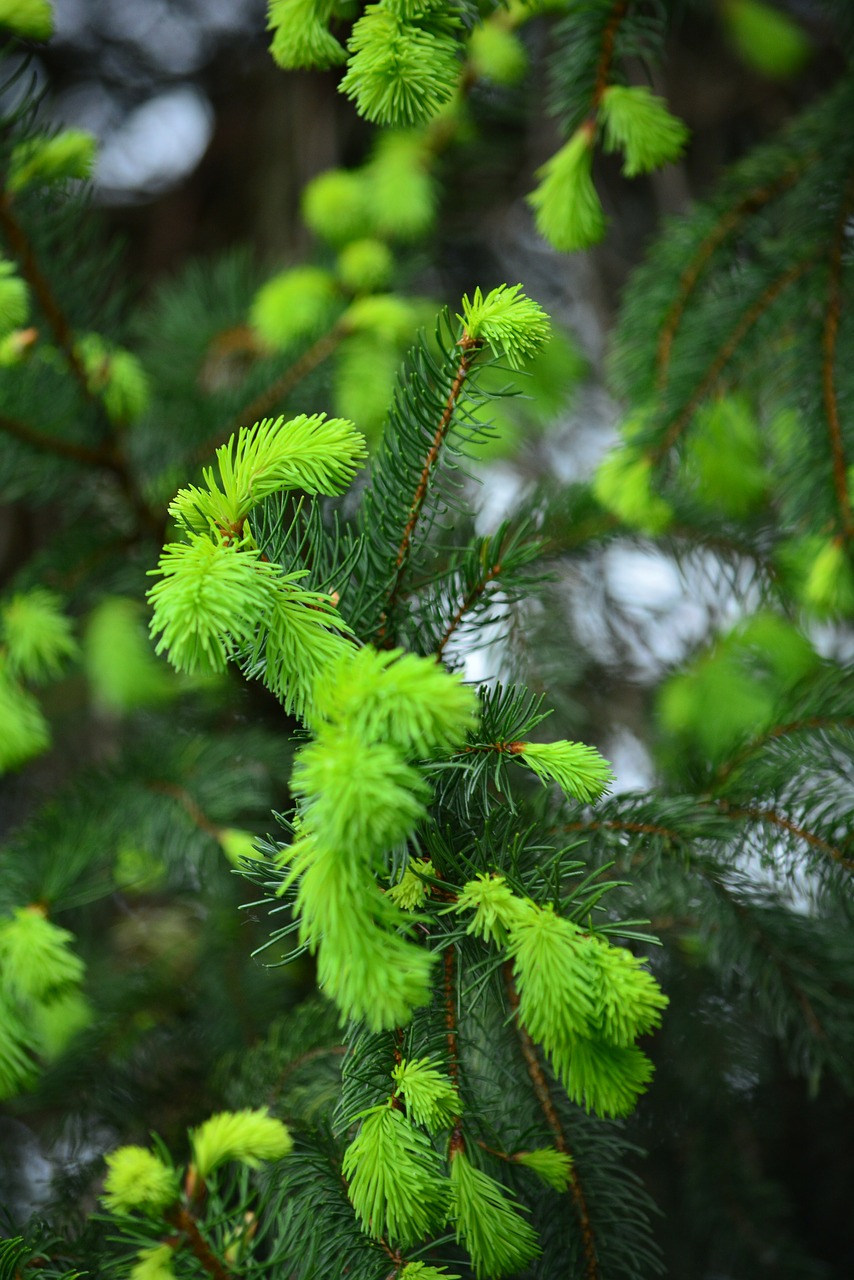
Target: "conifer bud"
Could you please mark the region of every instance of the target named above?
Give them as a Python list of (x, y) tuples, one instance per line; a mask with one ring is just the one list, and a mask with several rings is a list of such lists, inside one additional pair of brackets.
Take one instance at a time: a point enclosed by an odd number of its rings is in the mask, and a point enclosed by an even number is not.
[(137, 1209), (150, 1213), (161, 1211), (175, 1202), (179, 1194), (177, 1171), (162, 1162), (153, 1152), (140, 1146), (130, 1145), (119, 1148), (105, 1157), (108, 1170), (104, 1184), (103, 1203), (110, 1211), (125, 1212)]
[(195, 1169), (203, 1180), (217, 1167), (227, 1162), (236, 1161), (254, 1168), (262, 1161), (282, 1159), (292, 1149), (293, 1141), (285, 1125), (264, 1109), (220, 1113), (212, 1117), (191, 1133)]
[(606, 227), (605, 216), (592, 180), (592, 152), (596, 130), (592, 125), (583, 124), (557, 153), (538, 170), (539, 186), (528, 197), (528, 202), (535, 209), (537, 231), (557, 249), (564, 252), (571, 252), (589, 247), (603, 238)]
[(17, 35), (43, 41), (49, 39), (53, 32), (54, 25), (53, 10), (49, 0), (0, 0), (0, 25), (8, 27)]

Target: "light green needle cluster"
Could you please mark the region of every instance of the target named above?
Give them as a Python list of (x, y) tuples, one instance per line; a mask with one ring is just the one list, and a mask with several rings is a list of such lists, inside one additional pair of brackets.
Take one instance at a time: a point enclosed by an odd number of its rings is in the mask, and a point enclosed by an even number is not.
[(624, 156), (623, 174), (630, 178), (649, 172), (680, 157), (685, 147), (689, 134), (687, 127), (670, 113), (664, 100), (650, 91), (646, 86), (631, 86), (611, 85), (605, 90), (600, 103), (600, 115), (604, 128), (606, 151), (622, 151)]
[(425, 758), (435, 753), (449, 753), (465, 741), (467, 732), (474, 728), (477, 704), (476, 693), (463, 684), (460, 675), (450, 673), (432, 661), (398, 649), (381, 651), (367, 646), (356, 653), (343, 655), (331, 672), (328, 684), (317, 693), (316, 706), (319, 715), (331, 723), (347, 726), (365, 742), (390, 743), (406, 757)]
[(607, 791), (614, 778), (613, 772), (607, 760), (592, 746), (572, 741), (564, 740), (546, 744), (532, 743), (518, 743), (513, 757), (526, 765), (544, 781), (554, 780), (567, 795), (587, 803), (595, 801)]
[(90, 392), (99, 397), (110, 420), (117, 425), (125, 425), (137, 421), (144, 413), (149, 403), (149, 382), (143, 366), (134, 354), (107, 341), (99, 334), (91, 333), (82, 336), (75, 344), (75, 351), (85, 371)]
[(190, 1134), (194, 1166), (200, 1177), (207, 1178), (212, 1170), (232, 1160), (256, 1169), (261, 1162), (281, 1159), (292, 1150), (293, 1141), (285, 1125), (270, 1114), (266, 1108), (219, 1113), (211, 1117)]
[(176, 1202), (179, 1195), (178, 1175), (175, 1169), (167, 1165), (149, 1149), (134, 1145), (119, 1148), (105, 1157), (107, 1166), (102, 1201), (107, 1209), (121, 1213), (136, 1210), (155, 1214)]
[(364, 1114), (359, 1133), (346, 1150), (343, 1161), (343, 1173), (348, 1182), (348, 1195), (364, 1231), (375, 1239), (383, 1239), (392, 1246), (406, 1246), (417, 1242), (430, 1232), (438, 1229), (446, 1218), (448, 1201), (447, 1180), (443, 1177), (440, 1158), (427, 1135), (413, 1126), (402, 1112), (383, 1104)]
[(451, 1126), (461, 1113), (462, 1105), (458, 1091), (449, 1078), (431, 1062), (428, 1057), (416, 1060), (402, 1059), (392, 1071), (392, 1078), (398, 1091), (405, 1101), (407, 1115), (415, 1124), (424, 1126), (432, 1133)]
[(515, 1162), (521, 1164), (530, 1169), (544, 1182), (558, 1192), (566, 1191), (570, 1181), (573, 1162), (571, 1156), (552, 1147), (547, 1147), (529, 1151), (516, 1153), (513, 1158)]
[(374, 238), (366, 237), (348, 242), (342, 249), (337, 260), (337, 275), (343, 287), (354, 294), (373, 294), (389, 286), (394, 273), (394, 256), (384, 241)]
[(453, 909), (458, 913), (474, 911), (466, 932), (501, 946), (505, 943), (510, 929), (521, 920), (533, 908), (533, 904), (516, 896), (501, 875), (480, 872), (475, 878), (464, 885)]
[(240, 431), (217, 450), (218, 479), (212, 467), (204, 470), (205, 487), (191, 486), (179, 491), (169, 508), (186, 541), (167, 545), (154, 574), (162, 579), (148, 593), (154, 609), (150, 631), (158, 637), (157, 652), (166, 651), (173, 666), (183, 671), (218, 671), (239, 655), (249, 676), (260, 676), (288, 710), (302, 718), (312, 699), (314, 685), (347, 644), (342, 635), (347, 629), (328, 596), (298, 586), (306, 571), (299, 568), (288, 574), (263, 558), (245, 522), (253, 507), (276, 492), (296, 488), (324, 494), (338, 493), (348, 484), (365, 455), (364, 440), (349, 421), (317, 415), (267, 419)]
[(160, 705), (179, 694), (180, 685), (171, 671), (155, 658), (146, 631), (141, 603), (128, 597), (106, 596), (99, 603), (88, 620), (83, 644), (84, 666), (94, 702), (100, 709), (113, 713), (124, 713), (136, 708)]
[(96, 155), (97, 141), (93, 135), (83, 130), (65, 129), (51, 137), (40, 137), (28, 139), (14, 148), (11, 156), (7, 186), (11, 192), (16, 193), (33, 184), (73, 179), (84, 180), (91, 176)]
[(0, 256), (0, 337), (4, 337), (24, 324), (29, 314), (29, 294), (25, 282), (17, 275), (14, 263)]
[(429, 5), (419, 6), (419, 16), (407, 17), (400, 9), (405, 7), (384, 1), (368, 5), (363, 16), (355, 25), (347, 47), (350, 55), (347, 72), (339, 88), (355, 102), (358, 111), (370, 121), (383, 125), (412, 125), (428, 121), (450, 100), (457, 87), (461, 65), (461, 47), (455, 33), (457, 23), (442, 9), (435, 13)]
[(674, 514), (669, 504), (652, 489), (653, 465), (651, 457), (634, 446), (628, 445), (610, 453), (599, 467), (593, 482), (593, 492), (598, 501), (627, 525), (653, 535), (663, 533), (672, 522)]
[(434, 870), (431, 860), (421, 860), (408, 864), (400, 880), (385, 891), (387, 896), (400, 910), (413, 911), (424, 905), (430, 892), (430, 886), (426, 884), (422, 876), (433, 876)]
[(512, 929), (507, 947), (519, 995), (519, 1019), (533, 1038), (543, 1046), (571, 1099), (604, 1115), (624, 1115), (631, 1111), (652, 1073), (652, 1065), (633, 1040), (657, 1026), (668, 1000), (637, 958), (597, 937), (584, 934), (576, 925), (547, 909), (534, 909)]
[(500, 85), (513, 85), (524, 77), (528, 69), (528, 54), (522, 41), (510, 30), (495, 18), (502, 14), (500, 10), (492, 19), (483, 22), (472, 30), (468, 46), (468, 57), (474, 76), (491, 80)]
[(521, 1215), (520, 1208), (500, 1184), (472, 1165), (463, 1150), (453, 1152), (451, 1165), (452, 1215), (457, 1241), (464, 1244), (472, 1259), (478, 1280), (497, 1280), (521, 1269), (540, 1253), (536, 1233)]
[(78, 645), (73, 635), (71, 620), (62, 612), (62, 601), (53, 593), (40, 587), (13, 596), (0, 607), (0, 636), (5, 647), (5, 657), (8, 671), (16, 677), (35, 682), (40, 682), (57, 676), (68, 661), (77, 655)]
[(131, 1269), (128, 1280), (175, 1280), (175, 1274), (172, 1264), (174, 1256), (174, 1248), (168, 1244), (163, 1244), (141, 1250), (134, 1265)]
[(346, 57), (344, 49), (328, 30), (328, 24), (333, 8), (332, 0), (268, 0), (268, 28), (274, 32), (270, 52), (277, 64), (284, 69), (319, 68), (332, 66), (344, 61)]
[(823, 540), (815, 539), (812, 561), (803, 581), (802, 598), (809, 611), (820, 617), (854, 617), (854, 563), (842, 539)]
[(0, 723), (4, 727), (0, 737), (0, 774), (16, 768), (46, 750), (51, 740), (50, 728), (36, 699), (22, 687), (9, 670), (7, 662), (0, 655)]
[(471, 301), (466, 294), (462, 300), (463, 314), (458, 315), (469, 338), (477, 342), (487, 344), (496, 356), (503, 357), (512, 369), (521, 369), (527, 360), (544, 347), (550, 337), (551, 329), (548, 317), (541, 307), (521, 292), (521, 284), (513, 286), (501, 285), (484, 296), (478, 286)]
[(274, 350), (285, 350), (296, 342), (313, 336), (328, 326), (333, 318), (338, 295), (334, 275), (318, 267), (303, 266), (286, 270), (272, 277), (259, 289), (251, 305), (249, 317), (250, 324), (265, 345)]
[(33, 1055), (34, 1041), (32, 1029), (22, 1018), (20, 1005), (15, 1001), (4, 996), (0, 989), (0, 1100), (11, 1097), (30, 1088), (38, 1075), (38, 1069)]
[(290, 786), (300, 802), (300, 837), (281, 859), (290, 867), (286, 884), (300, 881), (295, 904), (300, 917), (300, 937), (317, 953), (320, 984), (347, 1017), (364, 1018), (374, 1030), (409, 1022), (413, 1009), (429, 1001), (433, 956), (393, 930), (412, 926), (389, 894), (381, 892), (377, 879), (385, 852), (406, 839), (424, 815), (430, 790), (412, 760), (458, 747), (473, 723), (476, 695), (432, 661), (397, 651), (381, 652), (368, 647), (348, 651), (332, 664), (324, 681), (315, 684), (312, 717), (316, 737), (297, 756)]
[(38, 40), (47, 40), (52, 35), (54, 23), (52, 6), (48, 0), (0, 0), (0, 26), (8, 27), (18, 35)]
[(581, 126), (564, 146), (536, 172), (540, 183), (527, 199), (535, 211), (537, 231), (559, 251), (570, 252), (587, 248), (601, 240), (606, 230), (605, 216), (592, 179), (592, 161), (595, 132), (588, 124)]
[(68, 946), (73, 940), (73, 934), (49, 921), (38, 907), (16, 908), (11, 916), (0, 921), (0, 983), (4, 991), (21, 1000), (41, 1002), (63, 988), (80, 983), (84, 971), (83, 960)]
[(417, 1261), (406, 1264), (400, 1273), (400, 1280), (462, 1280), (457, 1273), (448, 1273), (444, 1267), (437, 1267)]

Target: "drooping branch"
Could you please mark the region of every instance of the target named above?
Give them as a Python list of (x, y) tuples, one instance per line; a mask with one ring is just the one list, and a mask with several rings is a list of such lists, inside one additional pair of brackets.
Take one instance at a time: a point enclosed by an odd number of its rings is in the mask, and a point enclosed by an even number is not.
[(768, 742), (797, 733), (818, 729), (839, 727), (846, 728), (854, 728), (854, 717), (836, 717), (824, 715), (817, 715), (776, 725), (758, 735), (749, 742), (730, 759), (719, 766), (715, 774), (715, 783), (721, 784), (748, 758)]
[(773, 182), (764, 184), (750, 192), (724, 214), (703, 240), (681, 273), (676, 294), (662, 325), (656, 351), (659, 390), (666, 384), (672, 345), (688, 302), (698, 282), (716, 250), (746, 217), (756, 212), (794, 184), (811, 158), (805, 157), (800, 163), (794, 164)]
[(503, 970), (508, 1001), (515, 1015), (514, 1023), (519, 1040), (520, 1048), (537, 1099), (546, 1121), (554, 1136), (554, 1145), (557, 1150), (571, 1158), (569, 1192), (580, 1228), (585, 1264), (584, 1273), (586, 1280), (602, 1280), (595, 1238), (586, 1197), (565, 1132), (559, 1116), (541, 1063), (532, 1039), (518, 1018), (519, 998), (509, 965), (505, 965)]
[(75, 349), (73, 329), (58, 302), (49, 281), (42, 271), (30, 241), (16, 217), (8, 194), (0, 195), (0, 224), (9, 245), (19, 262), (23, 275), (36, 297), (56, 341), (87, 400), (94, 400), (84, 367)]
[(693, 395), (671, 424), (663, 439), (651, 452), (652, 461), (658, 462), (667, 454), (690, 423), (696, 411), (706, 394), (711, 390), (738, 349), (742, 341), (765, 312), (785, 289), (804, 274), (815, 262), (811, 254), (807, 259), (794, 264), (770, 283), (742, 316), (704, 373)]
[(811, 847), (829, 855), (832, 859), (849, 870), (854, 871), (854, 859), (846, 857), (842, 850), (821, 836), (771, 808), (736, 807), (723, 800), (718, 800), (716, 804), (718, 809), (729, 817), (767, 823), (791, 834), (802, 840)]
[(615, 42), (619, 26), (626, 16), (629, 8), (629, 0), (616, 0), (603, 31), (599, 60), (597, 66), (591, 110), (595, 113), (608, 86), (611, 68), (613, 62)]

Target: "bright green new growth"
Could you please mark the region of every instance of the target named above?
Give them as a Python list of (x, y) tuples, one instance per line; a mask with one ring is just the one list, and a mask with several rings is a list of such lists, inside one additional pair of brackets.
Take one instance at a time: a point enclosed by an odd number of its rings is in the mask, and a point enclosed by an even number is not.
[(448, 1273), (444, 1267), (437, 1267), (417, 1261), (406, 1264), (400, 1273), (400, 1280), (460, 1280), (458, 1273)]
[(535, 210), (537, 231), (558, 250), (569, 252), (587, 248), (601, 240), (605, 233), (606, 221), (591, 175), (594, 134), (593, 128), (585, 124), (580, 127), (570, 139), (537, 173), (540, 184), (528, 197), (528, 202)]
[(329, 682), (317, 691), (316, 706), (319, 716), (331, 723), (348, 726), (364, 743), (389, 743), (409, 757), (425, 758), (438, 752), (449, 753), (464, 742), (467, 733), (476, 724), (477, 700), (475, 692), (463, 684), (460, 674), (451, 674), (431, 660), (398, 649), (380, 651), (367, 646), (357, 652), (344, 654), (331, 672)]
[(97, 142), (94, 136), (87, 132), (75, 129), (66, 129), (51, 137), (40, 137), (29, 139), (15, 147), (12, 153), (7, 184), (9, 190), (16, 193), (32, 184), (70, 179), (82, 180), (90, 177), (96, 156)]
[(513, 757), (526, 765), (544, 781), (555, 780), (566, 794), (588, 804), (601, 797), (608, 789), (614, 778), (613, 772), (607, 760), (594, 748), (585, 744), (569, 741), (560, 741), (546, 744), (528, 742), (516, 744)]
[(18, 35), (38, 40), (47, 40), (52, 35), (54, 23), (52, 6), (48, 0), (0, 0), (0, 24), (8, 27)]
[(514, 286), (501, 285), (483, 297), (480, 288), (476, 288), (472, 301), (465, 295), (462, 301), (462, 314), (457, 317), (463, 324), (467, 336), (475, 342), (488, 345), (496, 356), (504, 358), (512, 369), (521, 369), (526, 361), (544, 346), (550, 337), (551, 328), (547, 315), (538, 304), (523, 294), (521, 283)]
[(593, 480), (593, 492), (598, 501), (627, 525), (651, 534), (661, 534), (673, 521), (673, 512), (669, 504), (652, 490), (653, 466), (652, 459), (632, 444), (608, 454), (598, 470)]
[(78, 984), (82, 979), (85, 967), (82, 960), (68, 947), (75, 935), (49, 921), (38, 907), (16, 908), (11, 917), (0, 921), (0, 985), (11, 996), (23, 1001), (42, 1002), (67, 987)]
[(566, 1191), (571, 1178), (572, 1158), (567, 1153), (558, 1151), (550, 1146), (530, 1151), (515, 1153), (514, 1161), (530, 1169), (544, 1182), (558, 1192)]
[(126, 1212), (137, 1209), (149, 1213), (155, 1213), (168, 1207), (178, 1199), (179, 1192), (177, 1170), (164, 1164), (156, 1155), (146, 1148), (130, 1145), (119, 1148), (105, 1157), (108, 1169), (105, 1179), (102, 1200), (107, 1209), (119, 1212)]
[(337, 292), (334, 276), (321, 268), (306, 266), (283, 271), (266, 282), (257, 293), (251, 307), (249, 319), (251, 325), (265, 343), (274, 350), (286, 349), (298, 340), (312, 336), (327, 326), (332, 318), (336, 304)]
[(310, 231), (334, 245), (344, 245), (363, 238), (371, 232), (370, 183), (364, 170), (331, 169), (321, 173), (310, 181), (303, 190), (301, 204), (303, 218)]
[(422, 875), (427, 876), (433, 875), (434, 869), (431, 860), (421, 860), (408, 863), (400, 880), (386, 890), (386, 896), (400, 909), (406, 911), (416, 910), (424, 905), (430, 893), (430, 886), (422, 879)]
[(596, 944), (573, 923), (557, 915), (549, 908), (531, 910), (513, 924), (506, 950), (513, 962), (514, 975), (520, 999), (519, 1016), (533, 1038), (550, 1052), (570, 1034), (588, 1034), (595, 1014), (590, 953)]
[(32, 1086), (38, 1074), (38, 1069), (33, 1056), (33, 1037), (30, 1029), (22, 1019), (18, 1003), (7, 999), (0, 989), (0, 1100), (12, 1097)]
[(414, 1243), (441, 1226), (447, 1213), (448, 1185), (442, 1174), (440, 1158), (426, 1134), (413, 1127), (401, 1111), (383, 1104), (364, 1114), (359, 1132), (344, 1154), (342, 1171), (348, 1182), (348, 1195), (364, 1231), (375, 1239), (385, 1239), (391, 1246), (405, 1246)]
[(67, 661), (76, 656), (78, 647), (73, 635), (70, 620), (62, 613), (60, 598), (46, 589), (35, 588), (27, 592), (14, 595), (0, 608), (0, 638), (4, 644), (7, 669), (12, 676), (34, 682), (42, 682), (58, 675)]
[(268, 0), (268, 28), (275, 33), (269, 50), (276, 63), (284, 69), (293, 69), (332, 66), (345, 60), (346, 56), (343, 48), (327, 29), (333, 6), (332, 0)]
[(807, 60), (811, 51), (810, 43), (802, 29), (786, 13), (762, 0), (726, 0), (722, 8), (722, 15), (730, 37), (747, 64), (772, 79), (786, 79), (795, 74)]
[(406, 1113), (413, 1123), (424, 1126), (432, 1133), (451, 1126), (461, 1114), (462, 1106), (457, 1089), (448, 1077), (426, 1057), (418, 1060), (401, 1060), (392, 1070), (392, 1078), (406, 1105)]
[(498, 1182), (474, 1167), (462, 1150), (453, 1151), (451, 1160), (452, 1215), (458, 1242), (463, 1243), (471, 1256), (478, 1279), (498, 1280), (523, 1267), (540, 1253), (536, 1234), (519, 1213), (520, 1208)]
[(93, 700), (99, 708), (112, 713), (125, 713), (136, 708), (160, 705), (178, 694), (180, 686), (166, 666), (154, 657), (143, 620), (143, 610), (139, 602), (128, 597), (106, 596), (99, 603), (88, 620), (83, 641), (83, 661)]
[(3, 726), (3, 731), (0, 735), (0, 774), (15, 768), (46, 750), (51, 740), (50, 729), (38, 703), (17, 681), (9, 671), (6, 660), (0, 654), (0, 722)]
[(428, 233), (435, 219), (438, 196), (437, 185), (431, 173), (433, 158), (423, 130), (384, 131), (377, 140), (372, 156), (364, 170), (369, 185), (372, 231), (388, 240), (405, 241), (417, 240)]
[(163, 1244), (141, 1250), (136, 1261), (129, 1274), (129, 1280), (175, 1280), (175, 1273), (172, 1266), (172, 1260), (174, 1256), (174, 1249), (168, 1244)]
[(816, 539), (814, 558), (803, 583), (802, 598), (808, 609), (818, 617), (849, 617), (854, 615), (854, 566), (849, 552), (841, 539), (824, 541)]
[(629, 1047), (641, 1035), (647, 1034), (660, 1025), (662, 1011), (668, 1006), (668, 999), (642, 961), (626, 948), (614, 946), (596, 938), (596, 945), (586, 953), (593, 973), (593, 1012), (590, 1026), (595, 1028), (597, 1037), (617, 1047)]
[(513, 85), (525, 76), (528, 68), (528, 55), (524, 45), (515, 34), (497, 21), (483, 21), (471, 31), (468, 46), (468, 58), (473, 74), (480, 78), (486, 78), (503, 85)]
[(502, 876), (492, 873), (479, 873), (477, 877), (464, 885), (453, 910), (458, 913), (474, 909), (474, 915), (467, 927), (466, 932), (501, 946), (506, 942), (509, 930), (534, 909), (533, 904), (514, 895)]
[(358, 112), (374, 123), (385, 125), (411, 125), (426, 122), (452, 97), (457, 86), (460, 69), (460, 45), (454, 33), (457, 22), (444, 13), (434, 14), (425, 4), (417, 17), (407, 19), (386, 3), (370, 4), (354, 27), (348, 45), (350, 58), (347, 72), (339, 88), (355, 102)]
[(194, 486), (180, 490), (169, 506), (169, 514), (188, 529), (233, 535), (240, 532), (242, 523), (253, 507), (272, 494), (288, 489), (301, 489), (313, 494), (333, 495), (341, 492), (352, 480), (366, 453), (364, 441), (351, 422), (338, 418), (327, 419), (323, 413), (310, 416), (303, 414), (287, 421), (282, 417), (263, 420), (250, 428), (243, 427), (216, 451), (219, 483), (211, 467), (203, 469), (206, 491)]
[(46, 1002), (31, 1005), (27, 1011), (28, 1020), (39, 1055), (49, 1063), (58, 1059), (73, 1039), (93, 1022), (95, 1014), (92, 1006), (78, 988), (65, 988)]
[(640, 1095), (645, 1089), (653, 1075), (653, 1065), (637, 1046), (616, 1046), (578, 1036), (570, 1035), (551, 1052), (552, 1065), (570, 1099), (603, 1116), (622, 1117), (633, 1111)]
[(130, 423), (140, 418), (147, 408), (149, 397), (148, 379), (138, 358), (131, 353), (108, 342), (95, 332), (82, 336), (75, 344), (75, 352), (84, 368), (90, 392), (101, 399), (107, 414), (112, 422), (121, 425)]
[(754, 410), (743, 396), (725, 395), (711, 402), (696, 414), (684, 444), (682, 461), (683, 473), (695, 500), (709, 509), (721, 511), (734, 518), (745, 518), (762, 503), (768, 488), (768, 475), (763, 458), (764, 446)]
[(680, 157), (689, 136), (688, 128), (669, 112), (663, 99), (653, 93), (645, 86), (632, 86), (610, 85), (602, 96), (599, 110), (604, 125), (605, 149), (610, 152), (621, 150), (624, 155), (623, 174), (629, 178), (651, 171)]
[(340, 252), (337, 261), (337, 269), (338, 277), (343, 287), (354, 294), (365, 293), (373, 293), (388, 286), (394, 273), (394, 258), (388, 246), (381, 240), (370, 238), (351, 241)]
[(14, 262), (0, 256), (0, 337), (4, 337), (25, 323), (29, 312), (29, 296), (26, 284), (16, 273)]
[(256, 1169), (261, 1161), (280, 1160), (292, 1150), (293, 1141), (285, 1125), (263, 1108), (220, 1113), (211, 1117), (190, 1134), (196, 1172), (205, 1179), (214, 1169), (233, 1160)]

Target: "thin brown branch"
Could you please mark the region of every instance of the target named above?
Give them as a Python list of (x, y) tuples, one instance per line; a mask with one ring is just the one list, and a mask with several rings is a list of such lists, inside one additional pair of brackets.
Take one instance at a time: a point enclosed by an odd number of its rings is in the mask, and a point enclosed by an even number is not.
[(459, 1082), (459, 1051), (457, 1029), (455, 993), (455, 957), (454, 948), (451, 944), (445, 951), (443, 962), (443, 974), (446, 1030), (449, 1064), (449, 1074), (455, 1086)]
[(31, 288), (50, 327), (56, 342), (87, 399), (94, 400), (83, 365), (75, 350), (73, 329), (58, 302), (48, 280), (42, 272), (29, 239), (15, 216), (10, 198), (7, 193), (0, 197), (0, 225), (8, 243), (19, 262), (24, 276)]
[(660, 332), (656, 354), (659, 390), (666, 384), (672, 345), (683, 314), (692, 293), (715, 251), (744, 218), (757, 211), (791, 186), (801, 174), (807, 162), (807, 158), (788, 169), (773, 182), (764, 184), (750, 192), (721, 218), (699, 245), (693, 257), (681, 273), (677, 293), (666, 315)]
[(815, 729), (839, 727), (854, 728), (854, 717), (838, 717), (817, 715), (776, 725), (751, 740), (734, 756), (719, 767), (714, 775), (716, 783), (723, 783), (742, 762), (768, 742), (796, 733)]
[(211, 454), (243, 426), (252, 426), (270, 414), (298, 384), (332, 354), (346, 334), (347, 328), (339, 322), (331, 330), (323, 334), (269, 385), (237, 413), (230, 424), (211, 437), (194, 452), (193, 461), (200, 464), (209, 460)]
[(822, 338), (822, 389), (831, 450), (834, 486), (839, 510), (842, 539), (849, 543), (854, 536), (854, 523), (847, 480), (847, 469), (835, 376), (837, 344), (842, 307), (842, 259), (847, 226), (854, 200), (854, 174), (849, 180), (838, 219), (829, 259), (829, 275), (828, 302)]
[(0, 431), (42, 452), (87, 465), (105, 468), (115, 472), (117, 468), (117, 461), (112, 451), (99, 448), (93, 448), (84, 444), (61, 439), (40, 431), (25, 422), (0, 414)]
[(601, 1280), (596, 1244), (586, 1197), (572, 1156), (572, 1152), (550, 1091), (548, 1083), (534, 1043), (518, 1017), (519, 998), (513, 978), (510, 964), (504, 966), (505, 984), (509, 1003), (515, 1015), (514, 1020), (522, 1054), (539, 1104), (548, 1125), (554, 1135), (554, 1148), (571, 1158), (569, 1192), (579, 1224), (585, 1261), (585, 1280)]
[(716, 807), (729, 817), (767, 823), (791, 834), (802, 840), (809, 845), (827, 854), (846, 869), (854, 871), (854, 860), (845, 856), (839, 848), (814, 832), (802, 826), (771, 808), (734, 807), (723, 800), (717, 800)]
[(652, 460), (656, 462), (666, 455), (689, 424), (704, 397), (712, 388), (750, 330), (784, 290), (807, 271), (814, 264), (813, 255), (792, 266), (769, 284), (744, 314), (707, 369), (691, 398), (670, 426), (662, 441), (651, 453)]
[(607, 88), (613, 61), (615, 42), (618, 28), (628, 12), (629, 0), (616, 0), (603, 31), (592, 101), (592, 111), (596, 111)]
[(198, 829), (215, 839), (219, 839), (221, 829), (211, 821), (186, 789), (176, 784), (165, 780), (160, 779), (151, 781), (147, 784), (150, 790), (167, 795), (175, 799), (182, 806)]
[(192, 1253), (206, 1272), (216, 1280), (233, 1280), (233, 1276), (216, 1256), (202, 1235), (194, 1217), (183, 1206), (176, 1206), (164, 1213), (165, 1220), (182, 1232)]
[(427, 497), (430, 479), (453, 419), (453, 415), (464, 384), (481, 343), (464, 333), (458, 344), (462, 352), (434, 437), (425, 459), (395, 559), (395, 575), (391, 586), (377, 639), (380, 644), (386, 639), (387, 622), (400, 593), (404, 574), (410, 555), (413, 536)]
[(502, 570), (502, 565), (499, 561), (485, 573), (482, 579), (473, 586), (467, 594), (452, 618), (436, 649), (436, 658), (438, 662), (442, 660), (445, 648), (460, 625), (462, 620), (475, 604), (491, 582), (498, 578)]

